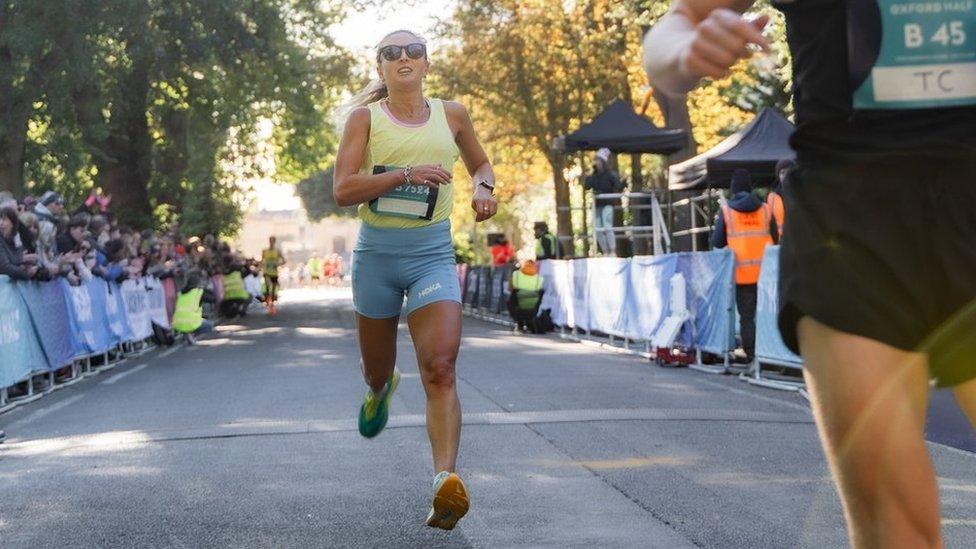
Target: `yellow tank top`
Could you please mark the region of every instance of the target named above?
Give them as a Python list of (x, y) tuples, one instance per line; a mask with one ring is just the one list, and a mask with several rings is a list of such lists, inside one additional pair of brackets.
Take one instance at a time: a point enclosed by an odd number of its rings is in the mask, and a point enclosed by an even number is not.
[(281, 255), (279, 251), (274, 248), (262, 250), (262, 255), (263, 271), (265, 276), (278, 276), (278, 267), (281, 261)]
[[(459, 151), (448, 123), (443, 101), (438, 99), (428, 99), (431, 114), (425, 124), (414, 126), (406, 125), (396, 120), (384, 109), (382, 101), (368, 105), (371, 115), (369, 139), (363, 165), (360, 173), (370, 174), (402, 168), (408, 165), (415, 166), (427, 164), (439, 165), (452, 174)], [(422, 186), (402, 185), (376, 200), (360, 205), (358, 212), (361, 219), (370, 225), (386, 228), (416, 228), (444, 221), (450, 218), (453, 202), (453, 188), (456, 183), (439, 186), (436, 192), (436, 198), (429, 196), (429, 188)]]

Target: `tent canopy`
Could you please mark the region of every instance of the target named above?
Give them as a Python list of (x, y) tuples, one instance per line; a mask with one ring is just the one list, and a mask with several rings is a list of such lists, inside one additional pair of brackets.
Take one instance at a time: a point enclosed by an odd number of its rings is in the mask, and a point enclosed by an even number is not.
[(565, 148), (568, 153), (584, 150), (595, 150), (606, 147), (615, 153), (639, 153), (670, 154), (683, 148), (686, 144), (687, 136), (685, 131), (680, 129), (661, 129), (654, 125), (650, 120), (635, 113), (632, 107), (622, 100), (617, 99), (606, 108), (589, 123), (582, 125), (577, 131), (565, 136)]
[(789, 147), (789, 139), (794, 130), (793, 124), (777, 111), (767, 108), (760, 112), (749, 124), (708, 151), (669, 168), (669, 189), (674, 190), (698, 190), (706, 188), (729, 188), (732, 172), (738, 168), (744, 168), (750, 172), (754, 184), (758, 187), (771, 185), (776, 181), (775, 166), (780, 159), (795, 159), (795, 152)]

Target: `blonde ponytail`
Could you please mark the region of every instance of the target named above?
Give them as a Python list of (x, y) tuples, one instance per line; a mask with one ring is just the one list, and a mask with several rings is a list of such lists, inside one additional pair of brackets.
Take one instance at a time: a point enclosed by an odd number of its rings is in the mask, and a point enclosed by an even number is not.
[(352, 112), (359, 108), (384, 99), (389, 95), (387, 87), (385, 83), (377, 79), (372, 79), (368, 85), (337, 108), (334, 114), (334, 119), (337, 128), (341, 131)]

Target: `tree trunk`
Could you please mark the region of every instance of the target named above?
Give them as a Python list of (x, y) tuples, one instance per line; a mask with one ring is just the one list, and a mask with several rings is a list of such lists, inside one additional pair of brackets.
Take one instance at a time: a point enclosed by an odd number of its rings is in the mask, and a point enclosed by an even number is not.
[(149, 70), (151, 59), (147, 56), (136, 57), (132, 70), (120, 83), (120, 88), (112, 108), (110, 134), (100, 149), (107, 154), (103, 156), (95, 156), (98, 173), (96, 183), (113, 196), (113, 209), (123, 222), (139, 228), (150, 227), (153, 221), (147, 186), (150, 178), (152, 146), (147, 117), (148, 97), (150, 87)]
[(682, 129), (687, 132), (686, 147), (668, 156), (667, 163), (669, 165), (680, 162), (696, 155), (697, 144), (694, 140), (686, 95), (676, 96), (670, 96), (655, 89), (653, 95), (665, 119), (665, 125), (669, 128)]
[(26, 119), (22, 132), (19, 128), (14, 128), (14, 133), (0, 140), (0, 190), (9, 191), (19, 198), (25, 194), (24, 181), (24, 165), (23, 161), (26, 145)]
[(575, 256), (575, 245), (573, 237), (573, 229), (570, 205), (570, 195), (568, 185), (564, 173), (566, 158), (564, 154), (556, 151), (549, 151), (548, 159), (553, 171), (553, 180), (557, 213), (557, 234), (563, 246), (567, 256)]

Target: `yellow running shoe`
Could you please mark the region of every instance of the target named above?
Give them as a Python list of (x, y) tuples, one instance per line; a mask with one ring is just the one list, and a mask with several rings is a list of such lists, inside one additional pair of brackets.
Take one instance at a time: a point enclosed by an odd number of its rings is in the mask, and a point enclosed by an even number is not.
[(469, 506), (469, 500), (465, 486), (457, 474), (444, 471), (434, 477), (434, 495), (431, 509), (426, 520), (427, 526), (448, 530), (452, 530), (458, 521), (467, 513)]

